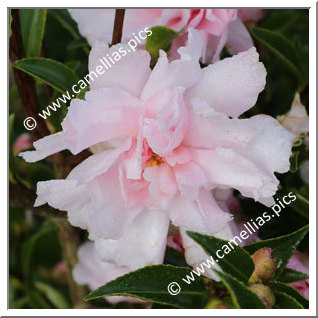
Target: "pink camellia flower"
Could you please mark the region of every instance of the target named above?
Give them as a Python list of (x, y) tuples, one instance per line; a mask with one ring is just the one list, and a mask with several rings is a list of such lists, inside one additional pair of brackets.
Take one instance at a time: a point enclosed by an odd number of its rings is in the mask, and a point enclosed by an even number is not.
[[(286, 267), (302, 272), (308, 275), (309, 274), (308, 261), (308, 254), (304, 253), (301, 252), (296, 250), (290, 260)], [(291, 285), (299, 291), (304, 297), (309, 298), (309, 280), (308, 279), (299, 282), (291, 283)]]
[(265, 16), (266, 10), (264, 9), (238, 9), (238, 17), (244, 22), (256, 22), (260, 20)]
[[(126, 9), (123, 31), (123, 43), (131, 39), (146, 27), (150, 28), (154, 26), (161, 25), (167, 26), (177, 31), (181, 30), (185, 27), (186, 31), (190, 28), (200, 30), (203, 39), (202, 60), (205, 63), (213, 62), (218, 60), (221, 52), (225, 45), (231, 54), (235, 54), (247, 50), (253, 46), (253, 42), (247, 30), (241, 20), (237, 16), (237, 9)], [(115, 13), (115, 9), (70, 9), (70, 14), (77, 23), (81, 34), (86, 37), (91, 45), (97, 40), (103, 40), (111, 43)], [(184, 45), (187, 39), (187, 32), (174, 41), (171, 51), (174, 57), (177, 53), (177, 47)], [(144, 42), (139, 35), (138, 42)], [(256, 15), (250, 12), (250, 16)], [(244, 16), (242, 11), (240, 15)], [(247, 9), (240, 9), (243, 11)]]
[(13, 145), (13, 151), (16, 155), (17, 154), (22, 151), (32, 147), (32, 142), (31, 137), (29, 134), (25, 133), (23, 133), (16, 139)]
[[(92, 242), (86, 242), (78, 248), (78, 262), (73, 271), (73, 275), (74, 279), (78, 284), (82, 285), (86, 285), (91, 289), (89, 290), (94, 290), (110, 281), (111, 281), (131, 271), (128, 268), (115, 266), (116, 265), (101, 261), (97, 256)], [(131, 297), (119, 296), (110, 296), (105, 298), (111, 303), (115, 303), (123, 301), (128, 302), (143, 302), (136, 298)]]
[[(266, 71), (254, 48), (201, 69), (199, 62), (202, 44), (200, 31), (189, 29), (188, 46), (179, 48), (180, 58), (169, 63), (166, 53), (161, 50), (159, 59), (153, 70), (150, 69), (150, 54), (142, 49), (126, 55), (99, 77), (92, 81), (84, 100), (73, 99), (62, 125), (62, 131), (34, 142), (35, 151), (21, 153), (25, 160), (31, 162), (40, 160), (56, 152), (68, 149), (74, 154), (98, 144), (97, 151), (71, 171), (66, 179), (38, 182), (36, 206), (47, 203), (58, 209), (67, 211), (70, 223), (88, 230), (101, 259), (133, 269), (162, 262), (165, 251), (169, 222), (180, 228), (188, 264), (194, 264), (192, 244), (184, 231), (189, 230), (215, 235), (228, 230), (226, 226), (231, 217), (219, 207), (211, 192), (212, 188), (237, 189), (243, 195), (262, 202), (275, 194), (279, 183), (274, 172), (283, 173), (288, 171), (293, 135), (286, 131), (272, 116), (260, 115), (245, 119), (237, 118), (254, 105), (265, 84)], [(128, 46), (122, 43), (109, 48), (104, 42), (95, 42), (89, 57), (89, 72), (95, 71), (102, 57), (121, 48), (128, 50)]]

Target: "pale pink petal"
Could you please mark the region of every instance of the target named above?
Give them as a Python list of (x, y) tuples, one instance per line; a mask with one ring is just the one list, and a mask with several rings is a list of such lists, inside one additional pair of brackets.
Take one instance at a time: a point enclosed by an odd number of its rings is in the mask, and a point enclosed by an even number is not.
[(192, 10), (186, 9), (163, 9), (162, 11), (161, 24), (169, 27), (177, 31), (180, 31), (183, 27), (187, 26), (190, 16), (190, 11)]
[(193, 162), (188, 162), (190, 163), (176, 165), (173, 170), (182, 196), (192, 201), (196, 200), (198, 196), (199, 192), (199, 188), (203, 187), (207, 183), (207, 179), (204, 173), (200, 167)]
[(290, 110), (286, 114), (277, 117), (278, 121), (289, 131), (295, 135), (295, 140), (297, 140), (298, 139), (300, 135), (308, 133), (309, 129), (309, 120), (307, 112), (305, 107), (301, 102), (299, 93), (296, 93)]
[[(181, 228), (180, 233), (182, 237), (183, 242), (183, 246), (185, 250), (185, 257), (188, 264), (193, 267), (194, 270), (196, 270), (198, 266), (200, 269), (202, 264), (204, 261), (207, 265), (207, 260), (211, 261), (211, 257), (203, 250), (203, 248), (186, 234), (186, 230), (193, 230), (188, 228)], [(210, 233), (208, 234), (224, 240), (229, 240), (233, 239), (233, 235), (229, 225), (225, 225), (223, 228), (216, 232)], [(216, 281), (220, 281), (220, 279), (214, 271), (210, 270), (205, 270), (204, 275), (205, 276)], [(215, 263), (211, 268), (217, 270), (221, 270), (219, 266)]]
[(180, 146), (168, 154), (164, 156), (164, 160), (171, 166), (173, 167), (177, 164), (184, 164), (190, 161), (191, 160), (191, 156), (189, 151), (188, 151), (186, 147)]
[(113, 30), (115, 14), (115, 9), (68, 9), (72, 17), (77, 23), (79, 31), (88, 41), (91, 45), (98, 40), (102, 40), (106, 42), (111, 42)]
[(209, 66), (203, 69), (203, 75), (199, 83), (188, 90), (187, 95), (189, 100), (196, 98), (206, 99), (207, 101), (214, 110), (225, 113), (229, 116), (238, 116), (250, 108), (256, 103), (259, 93), (264, 89), (265, 83), (266, 72), (263, 64), (259, 62), (259, 56), (255, 48), (252, 48), (233, 57), (224, 59)]
[(294, 136), (281, 126), (278, 121), (271, 117), (266, 115), (257, 115), (248, 119), (248, 123), (255, 129), (256, 133), (250, 141), (249, 143), (241, 147), (240, 145), (234, 145), (233, 149), (255, 163), (260, 168), (269, 173), (277, 172), (284, 173), (288, 171), (290, 166), (289, 160), (291, 153), (292, 144)]
[(108, 170), (116, 161), (121, 154), (126, 151), (131, 147), (131, 139), (128, 139), (122, 146), (114, 149), (108, 150), (103, 151), (97, 154), (92, 155), (75, 167), (70, 173), (67, 177), (68, 180), (76, 180), (80, 183), (86, 183), (92, 180), (96, 177), (108, 171)]
[(158, 166), (146, 167), (144, 170), (143, 176), (145, 180), (150, 182), (149, 191), (150, 195), (154, 198), (152, 199), (155, 203), (158, 199), (160, 201), (160, 205), (162, 209), (167, 209), (171, 201), (177, 192), (178, 188), (171, 168), (167, 164), (162, 164)]
[(256, 22), (263, 18), (266, 12), (266, 10), (264, 9), (238, 9), (238, 17), (244, 22)]
[[(105, 42), (97, 41), (94, 44), (90, 53), (89, 60), (89, 71), (90, 77), (88, 78), (91, 90), (99, 88), (114, 87), (120, 88), (136, 97), (140, 97), (141, 92), (149, 78), (151, 72), (150, 65), (150, 54), (144, 50), (137, 50), (133, 52), (130, 46), (126, 44), (121, 44), (113, 45), (110, 49)], [(98, 73), (97, 69), (98, 69), (101, 74)]]
[[(161, 18), (163, 9), (143, 9), (137, 8), (139, 9), (126, 9), (125, 17), (124, 21), (122, 41), (123, 42), (129, 41), (131, 39), (135, 40), (135, 36), (137, 36), (139, 40), (143, 43), (144, 42), (142, 38), (146, 36), (144, 32), (139, 35), (140, 31), (146, 28), (150, 28), (154, 26), (160, 25)], [(138, 39), (137, 42), (138, 44)]]
[(161, 108), (157, 114), (156, 119), (146, 118), (144, 122), (145, 122), (143, 129), (143, 134), (153, 152), (162, 156), (163, 155), (167, 154), (180, 145), (181, 142), (188, 127), (188, 114), (184, 104), (182, 95), (184, 91), (180, 88), (173, 91), (168, 91), (167, 94), (163, 93), (166, 97)]
[(202, 29), (206, 31), (210, 34), (217, 36), (220, 36), (227, 30), (228, 24), (236, 19), (237, 11), (236, 9), (209, 9), (205, 10), (205, 19), (203, 19), (198, 27), (200, 29)]
[(13, 145), (13, 152), (16, 154), (23, 150), (27, 149), (32, 147), (32, 141), (31, 136), (27, 133), (23, 133), (16, 139)]
[(181, 196), (177, 196), (172, 202), (170, 206), (169, 213), (172, 223), (176, 226), (184, 227), (192, 230), (198, 232), (202, 233), (211, 234), (223, 228), (226, 223), (230, 220), (230, 215), (222, 211), (217, 204), (214, 199), (211, 192), (201, 189), (195, 202), (189, 200)]
[(142, 207), (138, 206), (132, 206), (125, 203), (120, 190), (120, 182), (119, 178), (118, 167), (115, 166), (106, 173), (94, 179), (87, 187), (87, 192), (91, 199), (91, 209), (89, 219), (89, 234), (90, 239), (95, 240), (99, 238), (110, 239), (119, 239), (129, 228), (133, 219), (142, 211)]
[(246, 51), (252, 47), (254, 46), (253, 41), (247, 29), (240, 19), (237, 19), (229, 25), (228, 31), (227, 42), (226, 47), (230, 54), (234, 55), (240, 52)]
[(18, 154), (29, 162), (41, 160), (50, 155), (68, 148), (73, 154), (77, 154), (81, 151), (95, 144), (115, 138), (129, 137), (137, 135), (138, 131), (138, 117), (144, 112), (139, 100), (138, 100), (128, 93), (116, 88), (103, 89), (86, 92), (85, 100), (73, 99), (66, 116), (62, 123), (63, 131), (43, 138), (37, 141), (33, 144), (37, 151), (29, 151)]
[(95, 244), (96, 250), (98, 255), (102, 260), (115, 263), (120, 266), (126, 266), (134, 270), (149, 265), (153, 265), (162, 263), (165, 253), (166, 243), (169, 221), (168, 215), (164, 211), (150, 210), (146, 210), (138, 215), (124, 234), (119, 240), (110, 240), (98, 239)]
[[(101, 261), (97, 256), (92, 242), (86, 242), (80, 246), (77, 253), (78, 255), (78, 262), (73, 271), (73, 277), (76, 282), (81, 285), (86, 285), (92, 290), (94, 290), (110, 281), (111, 281), (130, 272), (130, 269), (126, 267), (120, 267), (113, 264)], [(105, 298), (110, 302), (114, 303), (122, 301), (135, 302), (142, 302), (137, 299), (132, 297), (116, 296), (110, 296)]]
[(193, 161), (200, 165), (206, 174), (213, 187), (231, 187), (240, 191), (244, 196), (251, 197), (257, 200), (261, 197), (269, 197), (275, 194), (279, 182), (273, 173), (271, 173), (264, 171), (263, 167), (258, 168), (253, 162), (229, 148), (218, 147), (213, 150), (191, 150)]
[(160, 51), (160, 56), (157, 63), (152, 72), (142, 92), (141, 99), (146, 100), (155, 94), (166, 89), (174, 89), (180, 87), (187, 89), (194, 84), (200, 79), (202, 71), (198, 62), (201, 56), (202, 44), (202, 39), (200, 34), (197, 30), (189, 29), (187, 46), (178, 49), (181, 58), (170, 63), (169, 63), (167, 55), (164, 51)]
[(57, 209), (68, 212), (68, 219), (71, 224), (86, 230), (89, 226), (90, 198), (87, 193), (86, 185), (78, 185), (77, 181), (73, 180), (51, 180), (49, 181), (42, 181), (37, 183), (37, 198), (34, 204), (35, 207), (48, 203), (51, 206)]
[(183, 142), (183, 147), (211, 149), (218, 146), (231, 147), (236, 144), (239, 145), (244, 145), (249, 143), (253, 139), (257, 132), (256, 128), (250, 123), (249, 119), (239, 119), (235, 118), (231, 119), (224, 115), (216, 113), (211, 107), (198, 107), (199, 105), (204, 106), (204, 104), (198, 104), (193, 100), (192, 102), (195, 112), (204, 116), (200, 116), (193, 114), (189, 116), (190, 120), (189, 128)]

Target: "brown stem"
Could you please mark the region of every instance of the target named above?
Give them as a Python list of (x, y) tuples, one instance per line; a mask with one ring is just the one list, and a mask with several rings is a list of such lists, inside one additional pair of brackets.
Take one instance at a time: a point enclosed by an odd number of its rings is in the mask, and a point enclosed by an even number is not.
[(39, 207), (34, 207), (34, 203), (36, 198), (36, 194), (31, 190), (25, 188), (19, 185), (13, 185), (11, 182), (9, 185), (9, 198), (11, 203), (16, 206), (31, 209), (38, 215), (46, 218), (51, 220), (57, 218), (66, 218), (66, 212), (60, 211), (53, 208), (47, 205)]
[(117, 44), (121, 42), (123, 26), (125, 13), (125, 9), (116, 9), (114, 25), (113, 30), (112, 42), (111, 45), (113, 45)]
[[(35, 82), (31, 76), (13, 67), (13, 72), (15, 80), (24, 109), (26, 117), (36, 117), (40, 110), (35, 87)], [(19, 15), (19, 9), (11, 9), (12, 21), (11, 25), (12, 33), (10, 38), (9, 49), (9, 55), (11, 62), (24, 58), (24, 53), (22, 41), (21, 30)], [(32, 140), (36, 140), (45, 136), (50, 133), (44, 121), (43, 120), (39, 120), (35, 129), (31, 131)]]
[(62, 248), (63, 258), (67, 265), (67, 280), (74, 309), (87, 308), (91, 308), (91, 304), (83, 300), (87, 292), (86, 288), (76, 283), (73, 278), (72, 272), (74, 268), (77, 263), (77, 251), (80, 244), (78, 233), (75, 228), (70, 225), (67, 220), (61, 218), (53, 220), (58, 227), (59, 232), (59, 239), (61, 243)]

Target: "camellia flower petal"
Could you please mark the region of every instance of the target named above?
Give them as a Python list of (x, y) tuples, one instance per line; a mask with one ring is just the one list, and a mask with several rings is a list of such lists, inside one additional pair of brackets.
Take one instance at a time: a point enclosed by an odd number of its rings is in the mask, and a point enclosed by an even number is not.
[[(106, 261), (134, 269), (163, 261), (170, 221), (174, 226), (211, 235), (223, 231), (230, 219), (230, 215), (221, 209), (213, 197), (212, 189), (237, 189), (244, 195), (263, 202), (270, 200), (275, 193), (279, 183), (274, 172), (282, 173), (288, 171), (293, 135), (288, 132), (272, 117), (260, 115), (244, 119), (236, 118), (254, 105), (265, 84), (266, 72), (255, 47), (202, 69), (199, 63), (203, 34), (190, 28), (187, 46), (179, 49), (180, 58), (169, 63), (165, 52), (160, 52), (159, 59), (152, 72), (149, 67), (150, 56), (146, 51), (140, 50), (123, 57), (117, 63), (118, 74), (114, 74), (112, 70), (92, 86), (84, 100), (73, 100), (62, 125), (63, 131), (44, 138), (34, 143), (36, 150), (20, 154), (28, 161), (40, 160), (57, 151), (68, 149), (75, 154), (87, 148), (91, 149), (92, 155), (72, 170), (67, 179), (39, 182), (36, 205), (47, 203), (58, 209), (67, 211), (71, 223), (89, 231), (89, 238), (95, 242), (99, 257)], [(89, 72), (95, 71), (103, 47), (106, 54), (113, 49), (96, 42), (90, 55)], [(141, 65), (140, 74), (136, 75), (136, 64)]]
[[(77, 283), (82, 285), (86, 285), (92, 290), (94, 290), (110, 281), (127, 273), (130, 272), (130, 269), (125, 267), (120, 267), (113, 264), (102, 261), (98, 258), (95, 251), (93, 242), (86, 242), (78, 248), (78, 262), (73, 271), (73, 275), (74, 279)], [(136, 298), (131, 297), (117, 296), (110, 296), (105, 298), (111, 303), (115, 303), (123, 301), (130, 302), (138, 302), (136, 303), (143, 302)]]
[[(258, 11), (243, 9), (239, 10), (235, 9), (126, 9), (123, 31), (123, 42), (126, 42), (138, 35), (140, 31), (144, 30), (147, 26), (149, 28), (159, 25), (165, 25), (177, 31), (181, 31), (184, 27), (187, 32), (189, 28), (199, 29), (203, 37), (202, 60), (205, 63), (214, 62), (218, 60), (222, 49), (226, 46), (232, 54), (247, 50), (253, 46), (253, 42), (245, 26), (237, 15), (238, 11), (245, 20), (250, 21), (251, 19), (258, 20), (260, 15)], [(89, 40), (87, 41), (92, 45), (97, 41), (111, 42), (115, 13), (115, 9), (70, 9), (69, 12), (78, 25), (80, 33)], [(186, 37), (180, 36), (180, 44), (184, 45)], [(171, 54), (174, 56), (175, 46), (173, 45)], [(137, 42), (144, 43), (142, 38)], [(244, 15), (245, 10), (250, 11)]]

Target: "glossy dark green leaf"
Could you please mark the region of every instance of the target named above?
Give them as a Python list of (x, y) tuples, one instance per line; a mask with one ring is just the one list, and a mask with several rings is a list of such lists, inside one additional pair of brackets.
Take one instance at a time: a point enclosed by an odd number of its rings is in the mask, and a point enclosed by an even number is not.
[[(251, 32), (254, 37), (263, 44), (277, 56), (298, 78), (302, 82), (307, 82), (305, 75), (301, 67), (302, 63), (298, 52), (292, 42), (282, 34), (279, 32), (262, 28), (252, 28)], [(307, 83), (301, 83), (304, 85)]]
[(150, 29), (153, 33), (151, 35), (147, 37), (146, 44), (146, 49), (151, 55), (151, 61), (152, 65), (158, 60), (159, 56), (159, 50), (163, 50), (168, 53), (171, 48), (172, 42), (175, 38), (183, 32), (183, 30), (179, 32), (176, 31), (168, 27), (164, 26), (156, 26)]
[[(135, 297), (163, 305), (173, 306), (177, 308), (203, 308), (206, 300), (206, 292), (202, 277), (196, 277), (194, 281), (190, 284), (185, 283), (182, 279), (191, 273), (191, 269), (183, 267), (179, 267), (168, 265), (155, 265), (145, 267), (122, 276), (100, 287), (85, 297), (85, 300), (93, 299), (108, 296), (118, 295)], [(177, 282), (182, 290), (176, 295), (171, 295), (168, 291), (168, 285), (173, 282)], [(175, 285), (171, 290), (176, 290), (177, 286)]]
[(51, 15), (51, 16), (55, 18), (65, 30), (71, 34), (75, 41), (80, 41), (81, 43), (81, 47), (87, 55), (88, 54), (89, 54), (90, 49), (88, 44), (86, 40), (80, 36), (79, 32), (78, 31), (76, 22), (72, 19), (68, 11), (66, 10), (56, 9), (52, 9), (47, 12)]
[(255, 253), (255, 251), (263, 247), (269, 247), (273, 250), (276, 260), (276, 264), (277, 268), (275, 278), (279, 276), (282, 272), (296, 248), (307, 233), (310, 227), (306, 226), (290, 234), (275, 238), (255, 242), (248, 245), (244, 246), (244, 249), (251, 254)]
[(302, 281), (308, 278), (308, 275), (304, 273), (292, 269), (286, 268), (285, 268), (277, 279), (279, 281), (285, 283), (290, 283), (295, 282)]
[(227, 288), (231, 295), (231, 298), (235, 308), (248, 309), (263, 309), (267, 307), (263, 300), (262, 300), (243, 283), (234, 277), (227, 273), (214, 270), (218, 275)]
[(304, 309), (304, 308), (297, 300), (285, 293), (281, 292), (274, 292), (276, 300), (275, 307), (277, 309)]
[(75, 73), (68, 67), (64, 64), (51, 59), (41, 58), (26, 58), (12, 63), (12, 66), (21, 70), (27, 73), (37, 79), (44, 82), (60, 91), (60, 92), (64, 92), (71, 88), (71, 86), (77, 83), (78, 79)]
[(184, 254), (177, 250), (168, 246), (167, 246), (165, 254), (164, 263), (165, 264), (176, 265), (174, 266), (188, 267), (188, 263), (187, 265), (184, 255)]
[(32, 19), (30, 22), (29, 35), (28, 33), (27, 40), (25, 50), (26, 57), (39, 57), (42, 45), (43, 35), (44, 37), (45, 25), (46, 21), (47, 9), (34, 9), (33, 12)]
[(307, 187), (308, 188), (303, 188), (302, 191), (294, 190), (293, 191), (294, 194), (296, 195), (297, 199), (290, 204), (290, 206), (293, 210), (297, 212), (301, 215), (308, 219), (309, 219), (309, 188)]
[(272, 281), (269, 283), (269, 287), (270, 287), (272, 291), (277, 292), (281, 292), (287, 294), (292, 297), (297, 301), (305, 308), (309, 308), (309, 301), (295, 289), (291, 286), (281, 282), (277, 281)]
[[(249, 278), (254, 270), (254, 264), (249, 254), (241, 247), (230, 241), (231, 242), (217, 238), (213, 236), (209, 236), (193, 232), (187, 231), (188, 235), (199, 244), (200, 244), (207, 253), (213, 257), (213, 258), (222, 269), (225, 272), (230, 274), (246, 284)], [(224, 254), (224, 250), (222, 249), (225, 245), (233, 247), (228, 254)], [(219, 250), (223, 251), (219, 255), (225, 256), (221, 259), (215, 254)]]

